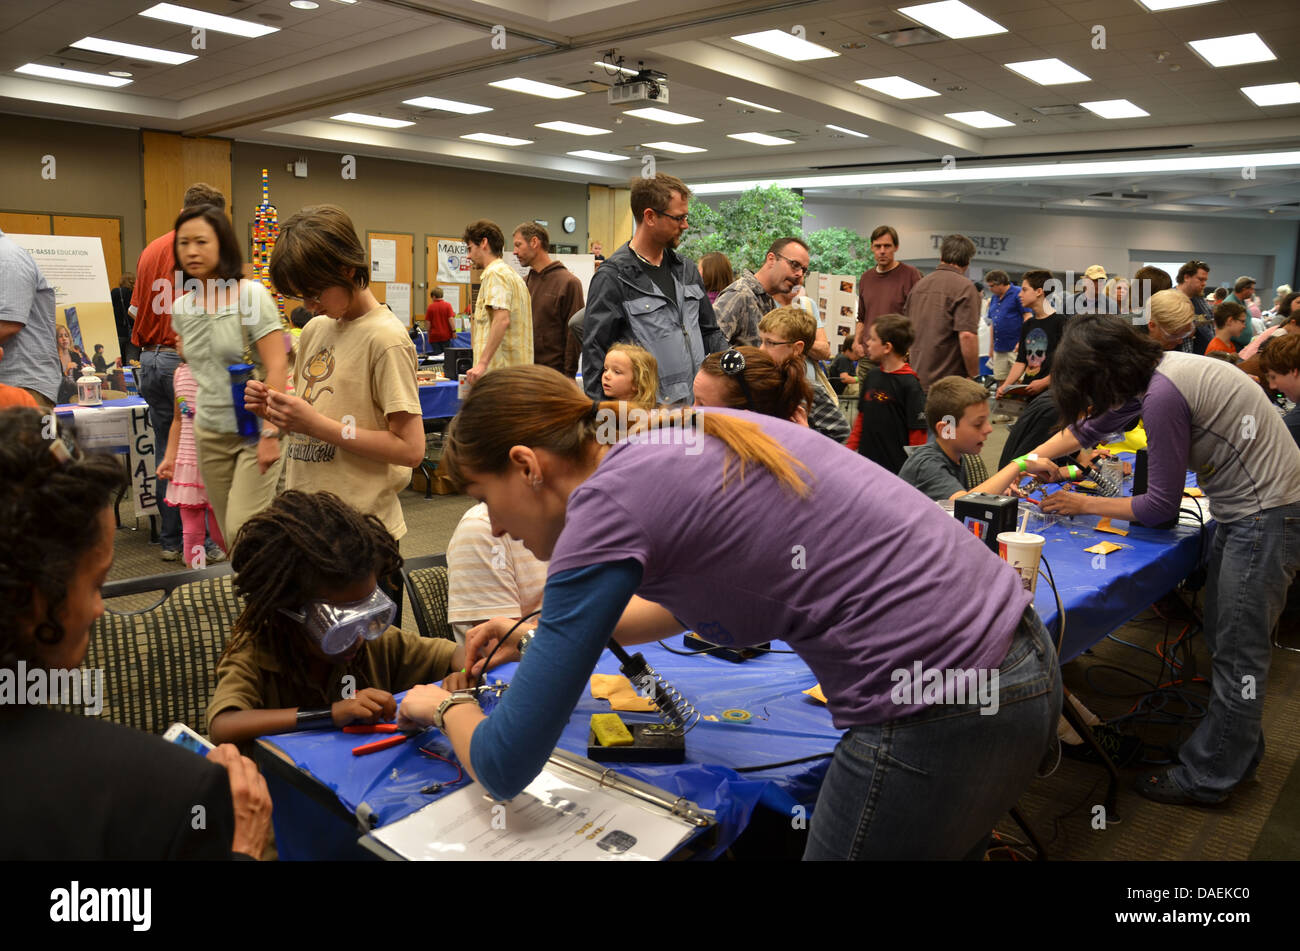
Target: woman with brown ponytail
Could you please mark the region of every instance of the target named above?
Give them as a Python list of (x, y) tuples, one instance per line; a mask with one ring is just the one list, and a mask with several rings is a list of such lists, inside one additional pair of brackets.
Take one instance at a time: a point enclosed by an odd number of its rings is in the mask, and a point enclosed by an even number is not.
[[(429, 685), (411, 689), (398, 711), (401, 727), (437, 724), (451, 740), (461, 761), (493, 798), (506, 799), (519, 794), (543, 768), (610, 637), (626, 645), (653, 641), (692, 627), (719, 644), (746, 646), (776, 637), (786, 640), (820, 679), (836, 726), (845, 730), (821, 789), (805, 858), (981, 858), (993, 826), (1027, 786), (1054, 737), (1062, 692), (1054, 649), (1016, 573), (930, 500), (860, 456), (786, 420), (728, 409), (691, 409), (649, 417), (657, 437), (602, 442), (604, 404), (591, 402), (571, 381), (543, 366), (499, 369), (476, 384), (450, 429), (442, 464), (458, 487), (487, 504), (494, 534), (508, 533), (549, 565), (540, 624), (501, 703), (486, 717), (472, 698)], [(986, 695), (948, 697), (899, 682), (918, 670), (970, 670), (994, 688)], [(496, 619), (470, 630), (466, 660), (471, 667), (509, 628)], [(826, 520), (832, 509), (854, 512), (852, 520)], [(518, 656), (513, 635), (497, 655)]]

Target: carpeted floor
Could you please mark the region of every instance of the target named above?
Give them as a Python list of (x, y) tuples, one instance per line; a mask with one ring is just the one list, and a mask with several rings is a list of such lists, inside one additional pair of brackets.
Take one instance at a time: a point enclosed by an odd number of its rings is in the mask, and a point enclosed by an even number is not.
[[(1130, 788), (1138, 767), (1122, 769), (1116, 814), (1103, 815), (1107, 772), (1101, 767), (1063, 758), (1053, 775), (1035, 781), (1020, 800), (1021, 811), (1052, 859), (1112, 860), (1139, 859), (1300, 859), (1300, 735), (1293, 727), (1300, 719), (1300, 654), (1274, 649), (1264, 709), (1264, 727), (1268, 750), (1255, 781), (1238, 788), (1225, 808), (1206, 810), (1155, 804), (1140, 797)], [(1106, 640), (1064, 668), (1065, 685), (1102, 719), (1126, 716), (1162, 669), (1156, 651), (1163, 639), (1173, 640), (1185, 624), (1179, 603), (1163, 599), (1159, 607), (1169, 622), (1150, 609), (1113, 635), (1137, 647)], [(422, 492), (406, 491), (400, 496), (409, 531), (400, 546), (405, 557), (441, 552), (471, 500), (463, 496), (438, 496), (426, 501)], [(157, 545), (149, 545), (147, 521), (133, 531), (129, 500), (122, 505), (123, 529), (116, 534), (116, 559), (109, 581), (179, 570), (180, 564), (162, 562)], [(1131, 720), (1120, 727), (1145, 741), (1143, 757), (1153, 764), (1168, 760), (1178, 743), (1191, 732), (1191, 722), (1160, 723)], [(991, 473), (1006, 439), (1007, 425), (997, 425), (982, 454)], [(1191, 641), (1195, 671), (1209, 672), (1209, 658), (1199, 637)], [(1008, 819), (997, 831), (1011, 844), (1024, 836)], [(1175, 720), (1182, 706), (1171, 698), (1162, 717), (1145, 718)], [(1208, 685), (1193, 682), (1188, 695), (1205, 697)], [(1153, 601), (1160, 601), (1166, 592), (1151, 591)]]

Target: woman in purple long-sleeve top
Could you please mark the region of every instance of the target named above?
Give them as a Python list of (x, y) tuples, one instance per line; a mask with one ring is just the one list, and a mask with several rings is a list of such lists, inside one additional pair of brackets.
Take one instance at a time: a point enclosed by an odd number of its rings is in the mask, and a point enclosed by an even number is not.
[(1280, 417), (1259, 386), (1230, 364), (1191, 354), (1164, 352), (1154, 340), (1140, 336), (1121, 318), (1101, 315), (1071, 318), (1054, 357), (1051, 389), (1063, 420), (1078, 420), (1035, 450), (1048, 459), (1100, 443), (1108, 433), (1126, 430), (1141, 416), (1148, 436), (1149, 476), (1147, 491), (1131, 498), (1097, 498), (1061, 491), (1044, 500), (1044, 510), (1070, 514), (1086, 513), (1157, 524), (1177, 518), (1188, 468), (1195, 472), (1216, 523), (1203, 609), (1206, 642), (1212, 656), (1212, 693), (1208, 711), (1179, 753), (1179, 763), (1165, 772), (1139, 776), (1137, 790), (1149, 799), (1173, 804), (1216, 805), (1239, 783), (1251, 779), (1264, 753), (1262, 710), (1270, 658), (1269, 636), (1280, 615), (1291, 580), (1300, 568), (1300, 453)]

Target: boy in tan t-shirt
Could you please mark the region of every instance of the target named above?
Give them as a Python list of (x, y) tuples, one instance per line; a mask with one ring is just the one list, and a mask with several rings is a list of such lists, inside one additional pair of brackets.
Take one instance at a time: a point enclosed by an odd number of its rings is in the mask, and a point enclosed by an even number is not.
[(415, 349), (400, 322), (370, 292), (368, 261), (348, 215), (337, 206), (321, 205), (304, 209), (284, 223), (271, 259), (271, 277), (279, 292), (300, 297), (316, 317), (301, 331), (294, 375), (295, 396), (279, 393), (251, 382), (246, 393), (249, 408), (284, 431), (288, 441), (286, 455), (287, 486), (303, 491), (333, 491), (362, 512), (377, 516), (398, 540), (407, 532), (397, 494), (424, 457), (425, 443), (417, 384)]

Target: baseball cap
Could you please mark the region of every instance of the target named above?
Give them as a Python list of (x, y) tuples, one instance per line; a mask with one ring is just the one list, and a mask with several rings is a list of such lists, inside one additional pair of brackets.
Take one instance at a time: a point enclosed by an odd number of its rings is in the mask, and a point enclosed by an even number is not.
[(1257, 284), (1257, 282), (1253, 277), (1245, 276), (1241, 276), (1236, 281), (1234, 285), (1234, 292), (1243, 290), (1245, 287)]
[(1099, 265), (1091, 265), (1085, 272), (1085, 278), (1092, 280), (1107, 279), (1107, 273), (1103, 266)]

